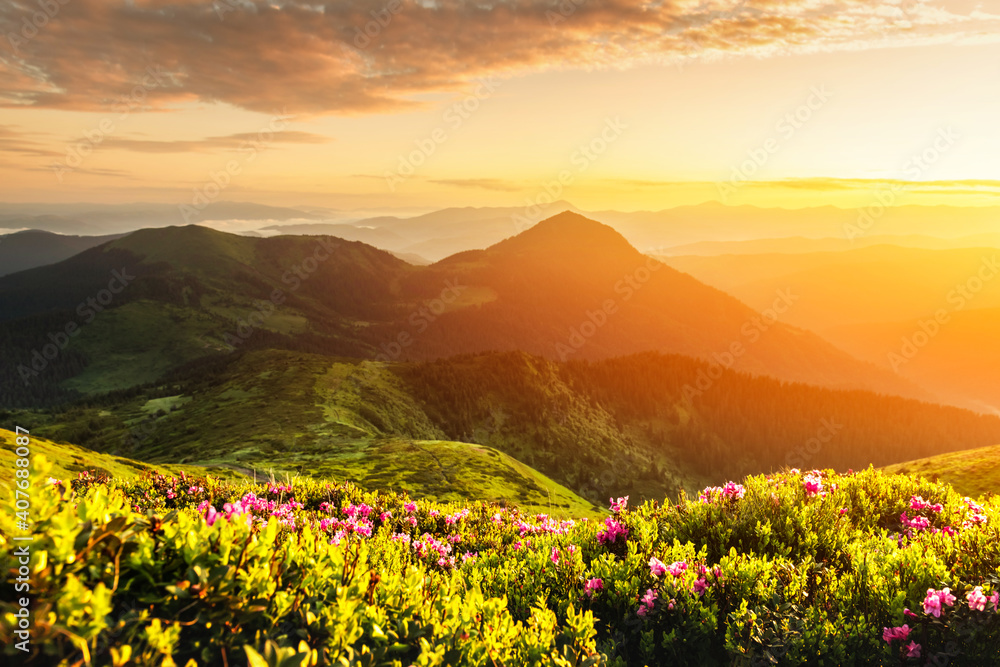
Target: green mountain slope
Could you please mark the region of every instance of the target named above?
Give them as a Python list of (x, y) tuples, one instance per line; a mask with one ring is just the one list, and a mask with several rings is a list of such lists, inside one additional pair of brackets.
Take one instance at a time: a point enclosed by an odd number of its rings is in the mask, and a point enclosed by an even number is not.
[[(66, 482), (77, 477), (79, 472), (86, 471), (97, 474), (104, 473), (118, 479), (130, 479), (151, 471), (177, 475), (182, 472), (200, 475), (210, 474), (216, 477), (242, 479), (243, 475), (226, 468), (208, 468), (200, 466), (172, 464), (162, 464), (152, 465), (124, 457), (103, 453), (68, 443), (57, 443), (31, 433), (29, 437), (29, 447), (32, 456), (42, 454), (53, 464), (52, 478)], [(0, 483), (12, 484), (14, 479), (17, 442), (17, 433), (0, 428)]]
[(1000, 495), (1000, 445), (961, 451), (909, 461), (884, 467), (885, 472), (917, 476), (950, 484), (960, 493), (973, 497), (977, 497), (989, 494)]
[(858, 469), (1000, 442), (1000, 418), (898, 398), (823, 389), (728, 372), (710, 381), (711, 366), (688, 357), (648, 354), (595, 362), (558, 363), (521, 353), (479, 354), (432, 362), (394, 364), (263, 349), (197, 363), (168, 375), (167, 380), (55, 411), (14, 413), (7, 417), (43, 436), (149, 462), (229, 467), (247, 474), (295, 474), (356, 480), (375, 489), (409, 489), (412, 494), (443, 498), (460, 497), (517, 498), (520, 505), (546, 505), (551, 482), (534, 478), (534, 470), (590, 502), (604, 503), (609, 496), (663, 498), (744, 476), (788, 467)]
[(322, 479), (349, 480), (369, 489), (407, 491), (411, 496), (451, 500), (476, 498), (509, 503), (539, 511), (593, 514), (593, 506), (563, 486), (492, 447), (449, 441), (409, 396), (402, 381), (378, 362), (360, 362), (277, 351), (262, 351), (222, 359), (217, 370), (198, 364), (174, 382), (123, 400), (114, 397), (99, 407), (71, 409), (52, 419), (37, 413), (17, 417), (34, 432), (60, 440), (81, 443), (115, 456), (135, 457), (154, 465), (170, 463), (236, 471), (249, 476), (306, 475)]

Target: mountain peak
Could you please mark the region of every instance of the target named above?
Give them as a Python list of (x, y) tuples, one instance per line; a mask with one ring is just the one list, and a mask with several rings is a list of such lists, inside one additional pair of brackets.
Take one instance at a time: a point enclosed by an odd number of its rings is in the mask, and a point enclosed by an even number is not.
[(633, 256), (639, 254), (619, 232), (606, 225), (571, 211), (566, 211), (541, 221), (517, 235), (493, 246), (491, 250), (498, 252), (511, 252), (520, 254), (531, 252), (570, 254), (580, 257), (597, 255), (602, 258), (607, 259), (616, 255)]

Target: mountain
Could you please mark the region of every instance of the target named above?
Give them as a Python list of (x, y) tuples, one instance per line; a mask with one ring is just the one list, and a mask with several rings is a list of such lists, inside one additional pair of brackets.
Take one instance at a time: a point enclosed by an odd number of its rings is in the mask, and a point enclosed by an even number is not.
[[(490, 350), (520, 350), (554, 359), (599, 358), (652, 350), (701, 357), (748, 372), (831, 387), (864, 389), (920, 398), (930, 395), (892, 374), (851, 358), (815, 335), (778, 322), (797, 307), (798, 295), (776, 289), (770, 310), (761, 315), (730, 296), (639, 253), (611, 228), (568, 211), (485, 250), (463, 252), (430, 266), (417, 267), (365, 244), (326, 237), (290, 236), (251, 239), (195, 226), (142, 230), (57, 263), (0, 278), (0, 340), (10, 352), (0, 374), (0, 405), (37, 405), (153, 381), (169, 369), (196, 358), (247, 347), (273, 347), (388, 360), (425, 359)], [(72, 339), (61, 333), (72, 325)], [(40, 357), (46, 348), (55, 358)]]
[(28, 230), (0, 236), (0, 276), (61, 261), (90, 248), (120, 237), (116, 235), (106, 236), (69, 236), (38, 230)]
[(219, 201), (207, 204), (200, 209), (191, 208), (185, 213), (175, 204), (146, 203), (113, 205), (81, 204), (4, 204), (0, 207), (0, 229), (32, 229), (61, 234), (107, 235), (128, 233), (139, 229), (161, 227), (196, 222), (235, 220), (300, 220), (321, 219), (319, 214), (302, 209), (270, 206), (246, 202)]
[(479, 496), (537, 507), (568, 507), (586, 500), (602, 504), (610, 495), (660, 499), (754, 473), (774, 471), (785, 467), (855, 469), (1000, 443), (1000, 418), (860, 391), (835, 391), (726, 371), (707, 389), (696, 389), (712, 370), (708, 364), (687, 357), (649, 353), (594, 362), (556, 362), (518, 352), (466, 355), (431, 362), (385, 363), (277, 350), (253, 350), (195, 362), (168, 374), (161, 382), (54, 410), (0, 414), (0, 418), (51, 440), (77, 443), (108, 455), (141, 460), (151, 465), (174, 464), (233, 470), (246, 474), (303, 475), (354, 481), (366, 487), (443, 498)]
[(394, 293), (402, 276), (416, 267), (369, 246), (322, 237), (280, 237), (261, 239), (232, 235), (197, 226), (174, 228), (141, 230), (48, 267), (37, 268), (0, 278), (0, 343), (5, 351), (0, 373), (0, 405), (42, 405), (149, 382), (187, 361), (247, 347), (294, 347), (362, 357), (374, 350), (362, 321), (393, 321), (395, 314)]
[(752, 206), (727, 206), (720, 203), (709, 202), (693, 206), (683, 206), (656, 212), (641, 211), (633, 212), (605, 211), (593, 212), (588, 215), (614, 227), (639, 249), (652, 254), (663, 254), (666, 249), (680, 245), (705, 242), (724, 242), (793, 237), (816, 239), (836, 238), (860, 241), (869, 236), (884, 235), (917, 235), (955, 239), (983, 234), (995, 235), (1000, 208), (994, 207), (903, 206), (881, 207), (881, 215), (869, 215), (867, 208), (849, 209), (827, 206), (795, 209), (763, 208)]
[(519, 350), (555, 359), (595, 359), (650, 350), (677, 353), (710, 359), (739, 370), (825, 386), (864, 389), (927, 398), (927, 394), (887, 373), (862, 364), (813, 334), (782, 324), (785, 314), (799, 306), (797, 293), (776, 288), (764, 316), (728, 295), (639, 253), (614, 229), (568, 211), (548, 219), (522, 233), (482, 251), (468, 251), (443, 260), (414, 275), (426, 291), (451, 283), (461, 285), (464, 294), (475, 295), (476, 307), (441, 313), (404, 353), (413, 358), (435, 358), (461, 352), (492, 350)]
[[(787, 321), (823, 334), (828, 329), (862, 322), (893, 321), (928, 316), (940, 308), (952, 309), (956, 304), (949, 302), (949, 292), (977, 275), (985, 264), (988, 274), (1000, 253), (996, 248), (972, 248), (933, 250), (883, 245), (842, 252), (746, 255), (709, 257), (689, 256), (662, 258), (667, 264), (735, 296), (754, 308), (763, 308), (776, 289), (791, 286), (803, 295), (802, 307), (789, 311)], [(1000, 308), (1000, 281), (987, 280), (966, 304), (970, 308)]]
[(413, 244), (412, 240), (406, 238), (391, 230), (361, 226), (352, 224), (304, 223), (270, 225), (261, 229), (271, 235), (279, 234), (288, 235), (332, 236), (350, 241), (359, 241), (384, 250), (399, 252)]
[(813, 238), (797, 237), (756, 239), (743, 241), (706, 241), (664, 248), (659, 254), (666, 257), (692, 255), (702, 256), (784, 254), (798, 254), (846, 251), (878, 245), (891, 245), (932, 250), (987, 247), (1000, 249), (1000, 234), (993, 233), (956, 238), (944, 238), (933, 236), (908, 234), (863, 236), (859, 238)]
[(946, 312), (940, 323), (932, 316), (903, 321), (864, 323), (831, 328), (826, 333), (845, 350), (859, 357), (887, 367), (923, 386), (933, 387), (941, 395), (951, 397), (953, 402), (986, 412), (1000, 415), (1000, 351), (995, 343), (1000, 339), (1000, 307)]
[[(542, 213), (522, 207), (450, 208), (412, 217), (384, 216), (363, 219), (349, 224), (299, 224), (288, 226), (276, 225), (265, 228), (270, 231), (299, 234), (328, 234), (351, 240), (358, 240), (395, 253), (413, 254), (436, 261), (466, 250), (485, 248), (524, 230), (537, 222)], [(571, 203), (558, 201), (544, 207), (544, 215), (549, 216), (569, 210), (579, 212)]]
[[(787, 322), (814, 331), (855, 357), (875, 363), (930, 389), (948, 401), (978, 409), (1000, 410), (1000, 390), (995, 379), (1000, 371), (1000, 360), (991, 341), (1000, 339), (1000, 279), (1000, 250), (989, 247), (933, 250), (884, 245), (843, 252), (720, 256), (716, 257), (688, 256), (662, 258), (665, 262), (731, 294), (755, 308), (766, 307), (775, 288), (790, 287), (802, 296), (802, 304), (787, 314)], [(920, 354), (903, 342), (916, 336)]]

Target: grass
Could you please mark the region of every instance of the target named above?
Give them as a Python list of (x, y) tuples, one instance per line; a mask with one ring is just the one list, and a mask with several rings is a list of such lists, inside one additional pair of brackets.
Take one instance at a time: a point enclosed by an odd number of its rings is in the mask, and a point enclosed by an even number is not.
[(595, 518), (605, 516), (592, 505), (553, 480), (493, 448), (467, 443), (436, 440), (413, 440), (398, 438), (379, 438), (341, 445), (336, 452), (298, 453), (273, 462), (277, 478), (288, 472), (320, 479), (351, 481), (366, 489), (396, 492), (406, 491), (411, 497), (433, 499), (441, 502), (462, 501), (472, 498), (560, 516), (588, 516)]
[(492, 447), (451, 441), (434, 425), (397, 376), (382, 363), (350, 361), (274, 350), (247, 353), (210, 381), (162, 387), (165, 396), (140, 395), (112, 406), (78, 407), (40, 423), (47, 415), (27, 412), (20, 423), (39, 435), (58, 441), (76, 442), (106, 453), (98, 455), (86, 449), (52, 452), (52, 461), (74, 460), (74, 472), (86, 466), (78, 458), (101, 456), (93, 464), (115, 475), (117, 455), (142, 459), (151, 467), (179, 466), (232, 471), (258, 478), (300, 476), (339, 482), (350, 481), (370, 490), (406, 491), (415, 497), (447, 501), (478, 499), (511, 504), (556, 515), (601, 516), (594, 506), (554, 480)]
[(1000, 445), (996, 445), (924, 458), (884, 467), (885, 472), (919, 476), (934, 481), (941, 481), (952, 485), (958, 492), (971, 497), (976, 497), (986, 494), (1000, 494)]
[[(125, 480), (137, 477), (147, 472), (157, 471), (167, 474), (178, 474), (183, 471), (188, 474), (203, 475), (209, 474), (225, 479), (243, 479), (241, 475), (227, 468), (214, 469), (201, 466), (168, 464), (151, 465), (119, 456), (97, 452), (83, 447), (67, 443), (59, 443), (31, 434), (29, 448), (32, 455), (44, 454), (53, 465), (52, 477), (66, 481), (76, 477), (80, 471), (105, 472), (112, 477)], [(15, 463), (16, 433), (0, 428), (0, 483), (10, 484), (14, 479)]]

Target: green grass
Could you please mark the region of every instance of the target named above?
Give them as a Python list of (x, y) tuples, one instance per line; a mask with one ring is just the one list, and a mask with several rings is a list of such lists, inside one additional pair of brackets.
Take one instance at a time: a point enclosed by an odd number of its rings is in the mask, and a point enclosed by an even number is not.
[(433, 499), (440, 502), (461, 501), (472, 498), (515, 506), (535, 512), (546, 512), (558, 516), (581, 516), (600, 517), (604, 515), (591, 504), (549, 478), (495, 449), (468, 443), (387, 438), (344, 443), (334, 452), (292, 454), (274, 461), (273, 475), (280, 478), (289, 473), (339, 481), (351, 481), (366, 489), (381, 491), (406, 492), (412, 497)]
[(1000, 495), (1000, 445), (934, 456), (884, 467), (885, 472), (913, 475), (950, 484), (960, 493), (973, 497), (989, 494)]
[[(274, 350), (246, 353), (219, 375), (196, 377), (187, 385), (164, 387), (171, 395), (151, 397), (145, 394), (109, 407), (77, 407), (48, 420), (42, 413), (25, 413), (29, 420), (20, 422), (39, 435), (59, 441), (76, 442), (106, 453), (108, 466), (115, 461), (114, 454), (140, 459), (152, 466), (190, 466), (233, 471), (257, 478), (303, 476), (340, 482), (349, 481), (373, 490), (404, 490), (416, 497), (450, 501), (479, 498), (561, 515), (600, 515), (594, 506), (552, 479), (492, 447), (451, 441), (432, 422), (408, 392), (403, 382), (382, 363), (352, 361)], [(67, 452), (55, 452), (50, 458), (62, 462)]]
[(143, 300), (139, 300), (99, 314), (89, 325), (82, 327), (79, 334), (71, 343), (74, 348), (84, 353), (90, 362), (84, 371), (64, 383), (64, 387), (88, 394), (95, 394), (154, 381), (171, 368), (213, 352), (200, 337), (214, 335), (221, 328), (221, 321), (191, 309)]
[[(32, 455), (43, 454), (53, 465), (52, 477), (66, 481), (75, 478), (80, 471), (105, 472), (114, 478), (128, 480), (149, 472), (155, 471), (176, 475), (183, 471), (188, 474), (209, 475), (225, 479), (242, 479), (243, 475), (226, 468), (209, 468), (201, 466), (168, 464), (153, 465), (118, 456), (98, 452), (68, 443), (58, 443), (29, 433), (29, 448)], [(14, 480), (16, 440), (17, 435), (11, 431), (0, 428), (0, 482), (9, 484)]]
[(180, 396), (173, 396), (151, 399), (142, 407), (143, 411), (149, 415), (155, 415), (161, 411), (165, 413), (178, 409), (191, 400), (191, 397)]

